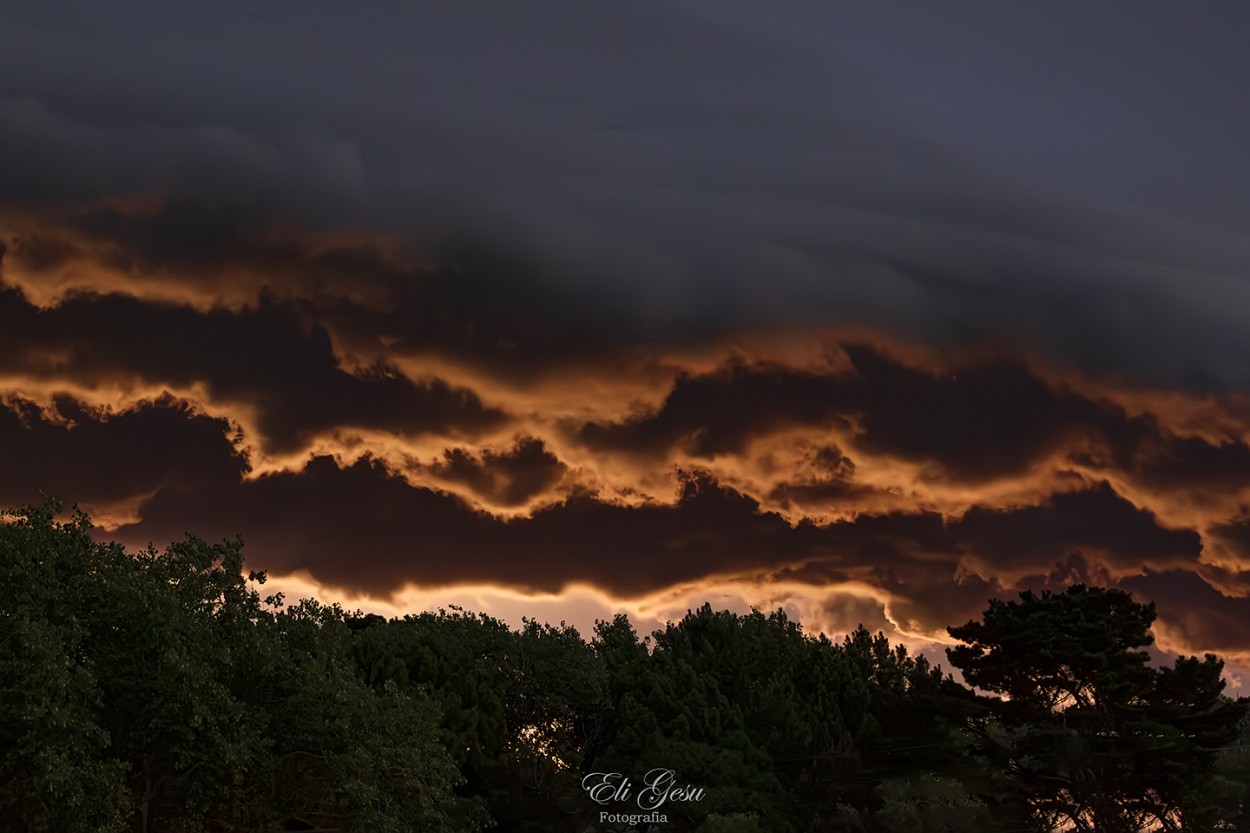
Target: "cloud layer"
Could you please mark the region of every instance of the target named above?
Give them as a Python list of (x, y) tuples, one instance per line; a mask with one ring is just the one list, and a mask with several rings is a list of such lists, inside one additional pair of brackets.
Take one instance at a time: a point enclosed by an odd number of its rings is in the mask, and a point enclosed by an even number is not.
[(213, 539), (243, 534), (256, 567), (382, 601), (425, 589), (491, 586), (523, 594), (559, 595), (590, 587), (616, 600), (661, 600), (682, 588), (717, 587), (752, 603), (792, 602), (831, 628), (867, 603), (874, 618), (911, 640), (941, 639), (943, 626), (975, 616), (988, 598), (1023, 588), (1087, 581), (1122, 585), (1159, 599), (1170, 649), (1246, 653), (1234, 630), (1204, 627), (1193, 609), (1238, 611), (1246, 596), (1250, 410), (1238, 395), (1196, 396), (1110, 384), (1014, 353), (940, 351), (858, 333), (778, 331), (693, 351), (683, 345), (548, 360), (521, 377), (448, 349), (423, 379), (406, 375), (416, 359), (397, 342), (393, 354), (352, 366), (336, 349), (335, 316), (292, 297), (232, 310), (80, 291), (40, 308), (13, 287), (2, 294), (11, 327), (0, 345), (9, 391), (0, 422), (8, 458), (0, 495), (8, 503), (36, 499), (35, 489), (83, 503), (116, 536), (135, 545), (166, 542), (190, 531)]
[[(1170, 9), (1149, 17), (1076, 7), (1042, 13), (980, 4), (898, 20), (882, 11), (780, 10), (752, 3), (680, 5), (650, 1), (603, 9), (546, 0), (521, 13), (468, 4), (349, 7), (333, 0), (313, 0), (296, 14), (275, 3), (77, 5), (69, 16), (32, 3), (14, 3), (4, 16), (0, 93), (0, 192), (27, 203), (78, 202), (138, 194), (210, 204), (198, 214), (174, 208), (139, 228), (99, 211), (75, 222), (82, 234), (125, 239), (131, 280), (208, 281), (200, 296), (241, 299), (225, 271), (236, 260), (269, 258), (275, 285), (293, 280), (288, 252), (262, 252), (237, 237), (240, 219), (333, 229), (362, 228), (399, 235), (425, 259), (459, 270), (440, 298), (568, 350), (568, 340), (670, 339), (781, 325), (869, 325), (944, 344), (1010, 340), (1085, 369), (1198, 390), (1250, 388), (1250, 347), (1240, 311), (1250, 306), (1250, 245), (1240, 232), (1250, 214), (1241, 150), (1250, 139), (1250, 121), (1239, 115), (1250, 71), (1237, 38), (1241, 12)], [(317, 295), (387, 295), (405, 280), (383, 264), (337, 259), (319, 261)], [(1200, 31), (1206, 36), (1178, 41), (1175, 31)]]
[(0, 12), (0, 498), (9, 505), (51, 494), (91, 509), (109, 534), (139, 546), (182, 536), (245, 536), (251, 560), (294, 587), (396, 609), (487, 592), (495, 605), (604, 612), (619, 604), (659, 617), (699, 597), (796, 608), (813, 626), (842, 631), (863, 621), (921, 645), (980, 612), (989, 597), (1079, 580), (1118, 585), (1160, 602), (1160, 641), (1168, 651), (1217, 650), (1249, 662), (1250, 464), (1250, 264), (1245, 55), (1232, 10), (1158, 10), (1154, 17), (1050, 5), (1046, 11), (973, 4), (895, 21), (882, 12), (646, 1), (601, 8), (546, 0), (517, 10), (471, 4), (380, 6), (310, 0), (295, 15), (280, 3), (74, 5), (72, 16), (21, 1)]

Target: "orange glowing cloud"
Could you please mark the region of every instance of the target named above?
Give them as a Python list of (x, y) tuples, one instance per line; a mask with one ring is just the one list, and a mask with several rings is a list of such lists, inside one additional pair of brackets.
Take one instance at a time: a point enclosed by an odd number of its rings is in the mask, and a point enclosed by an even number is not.
[(1250, 592), (1250, 396), (1156, 388), (1082, 373), (1001, 342), (943, 349), (874, 329), (784, 326), (726, 329), (701, 338), (628, 340), (561, 331), (456, 297), (454, 275), (417, 261), (386, 237), (253, 227), (233, 213), (150, 201), (112, 201), (71, 209), (7, 206), (0, 213), (4, 250), (0, 275), (0, 446), (8, 450), (0, 490), (7, 504), (32, 500), (42, 491), (89, 508), (110, 534), (137, 545), (179, 537), (188, 528), (208, 537), (244, 534), (251, 559), (292, 595), (330, 595), (378, 612), (406, 612), (443, 603), (589, 624), (618, 612), (657, 626), (707, 599), (732, 609), (784, 606), (814, 629), (840, 634), (861, 621), (926, 651), (944, 642), (944, 627), (974, 617), (989, 597), (1074, 581), (1118, 584), (1160, 600), (1160, 641), (1168, 650), (1250, 652), (1250, 632), (1202, 626), (1193, 610), (1215, 610), (1234, 623)]

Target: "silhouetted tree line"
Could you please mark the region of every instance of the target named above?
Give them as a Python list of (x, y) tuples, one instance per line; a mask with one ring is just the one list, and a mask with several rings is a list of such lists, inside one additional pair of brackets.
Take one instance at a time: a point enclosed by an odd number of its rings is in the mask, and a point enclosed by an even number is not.
[(705, 788), (702, 801), (665, 803), (666, 831), (803, 833), (807, 831), (1193, 831), (1250, 830), (1250, 756), (1246, 701), (1224, 697), (1219, 658), (1183, 658), (1161, 669), (1145, 662), (1155, 610), (1119, 591), (1075, 586), (1066, 592), (992, 602), (982, 619), (950, 630), (961, 642), (948, 657), (980, 694), (862, 627), (838, 643), (806, 632), (782, 613), (738, 615), (705, 607), (642, 639), (623, 615), (599, 624), (588, 642), (574, 628), (527, 621), (519, 632), (488, 616), (455, 609), (388, 620), (307, 601), (291, 606), (258, 593), (263, 575), (244, 576), (240, 542), (212, 545), (192, 537), (160, 554), (94, 542), (85, 515), (60, 524), (51, 504), (10, 513), (0, 531), (0, 830), (45, 833), (341, 831), (573, 831), (634, 829), (598, 820), (604, 808), (589, 800), (581, 782), (588, 772), (619, 772), (635, 778), (658, 766), (676, 770), (680, 781)]

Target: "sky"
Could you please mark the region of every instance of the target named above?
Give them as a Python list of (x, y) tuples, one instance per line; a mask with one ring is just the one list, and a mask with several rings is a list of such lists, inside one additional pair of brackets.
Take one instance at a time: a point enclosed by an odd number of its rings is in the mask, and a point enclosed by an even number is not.
[(783, 608), (813, 630), (842, 634), (861, 623), (940, 658), (947, 627), (978, 617), (990, 599), (1081, 582), (1122, 588), (1157, 604), (1160, 651), (1222, 654), (1235, 687), (1250, 669), (1250, 172), (1249, 9), (1238, 3), (871, 4), (726, 2), (534, 3), (129, 0), (110, 4), (12, 1), (0, 15), (0, 504), (56, 499), (89, 510), (104, 536), (134, 546), (242, 535), (249, 564), (282, 591), (395, 615), (454, 603), (519, 622), (522, 615), (589, 626), (623, 610), (645, 631), (696, 606)]

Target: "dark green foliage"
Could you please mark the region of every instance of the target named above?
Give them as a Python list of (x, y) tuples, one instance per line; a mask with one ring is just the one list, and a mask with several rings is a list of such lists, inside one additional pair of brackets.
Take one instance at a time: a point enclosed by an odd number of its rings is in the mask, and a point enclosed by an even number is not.
[(485, 808), (500, 826), (515, 831), (550, 829), (564, 819), (566, 806), (582, 806), (580, 782), (582, 751), (598, 729), (594, 721), (607, 684), (604, 670), (575, 628), (527, 622), (518, 633), (492, 617), (456, 610), (418, 615), (368, 627), (356, 620), (355, 658), (367, 681), (376, 687), (390, 682), (402, 689), (426, 693), (442, 707), (441, 737), (466, 778), (459, 792)]
[(99, 574), (108, 570), (98, 562), (119, 563), (115, 549), (99, 551), (86, 534), (88, 521), (77, 515), (69, 526), (55, 527), (51, 519), (58, 507), (47, 505), (23, 515), (9, 515), (0, 542), (0, 827), (10, 830), (85, 832), (123, 830), (132, 798), (125, 786), (126, 764), (105, 754), (111, 738), (101, 724), (106, 705), (95, 662), (86, 649), (95, 623), (82, 613), (98, 595)]
[(895, 754), (906, 746), (947, 737), (948, 731), (933, 713), (917, 713), (912, 698), (931, 695), (950, 683), (926, 665), (861, 628), (840, 644), (807, 635), (781, 611), (741, 616), (704, 607), (654, 635), (654, 645), (641, 644), (623, 619), (601, 625), (594, 646), (609, 668), (611, 691), (604, 741), (589, 758), (595, 770), (643, 773), (656, 766), (672, 767), (692, 782), (715, 786), (700, 804), (674, 807), (670, 815), (692, 829), (749, 829), (761, 822), (771, 831), (807, 831), (868, 824), (886, 802), (877, 789), (890, 779), (924, 772), (927, 757)]
[(1061, 595), (1022, 593), (1020, 602), (992, 601), (982, 621), (948, 629), (952, 636), (968, 644), (947, 650), (951, 662), (963, 671), (966, 681), (981, 689), (1005, 695), (1010, 701), (1005, 710), (1022, 720), (1063, 710), (1116, 709), (1138, 698), (1150, 687), (1154, 674), (1147, 666), (1148, 655), (1140, 649), (1153, 643), (1150, 627), (1155, 617), (1154, 605), (1136, 604), (1126, 592), (1076, 585)]
[(1216, 773), (1217, 751), (1234, 740), (1247, 704), (1223, 697), (1222, 662), (1210, 654), (1203, 660), (1181, 657), (1172, 668), (1150, 668), (1143, 648), (1152, 643), (1153, 604), (1138, 604), (1125, 592), (1076, 585), (1062, 594), (1022, 592), (1019, 602), (992, 601), (983, 619), (949, 631), (967, 644), (948, 650), (948, 656), (970, 683), (1002, 697), (985, 699), (967, 722), (993, 783), (994, 809), (1045, 830), (1060, 828), (1107, 833), (1216, 830), (1232, 816), (1242, 788)]
[(948, 654), (981, 695), (862, 627), (839, 642), (808, 633), (781, 612), (738, 615), (706, 606), (641, 639), (624, 615), (598, 625), (589, 643), (574, 628), (526, 621), (518, 631), (489, 616), (454, 609), (389, 620), (308, 601), (288, 608), (257, 593), (264, 575), (244, 575), (240, 542), (211, 545), (192, 536), (162, 552), (131, 553), (94, 541), (87, 517), (60, 524), (52, 504), (11, 514), (0, 528), (0, 831), (47, 833), (266, 833), (299, 826), (372, 833), (420, 831), (624, 831), (638, 828), (599, 821), (599, 811), (638, 812), (633, 803), (598, 806), (583, 791), (585, 775), (617, 771), (637, 782), (657, 767), (703, 791), (699, 801), (667, 800), (665, 831), (703, 833), (1038, 831), (1250, 830), (1250, 732), (1245, 703), (1224, 697), (1220, 659), (1184, 657), (1164, 669), (1146, 663), (1154, 610), (1117, 591), (1083, 587), (991, 604), (982, 620), (950, 630), (963, 643)]
[(80, 831), (275, 831), (290, 817), (358, 831), (443, 831), (472, 829), (449, 821), (458, 771), (437, 738), (435, 707), (419, 696), (388, 689), (375, 693), (358, 677), (342, 612), (308, 602), (285, 612), (264, 603), (243, 574), (239, 542), (211, 545), (192, 537), (164, 552), (133, 555), (93, 541), (85, 516), (63, 525), (54, 520), (58, 507), (49, 505), (12, 514), (0, 531), (0, 831)]
[(1250, 713), (1242, 716), (1238, 729), (1238, 735), (1234, 741), (1219, 750), (1209, 784), (1212, 795), (1218, 797), (1219, 804), (1227, 809), (1226, 830), (1250, 831)]

